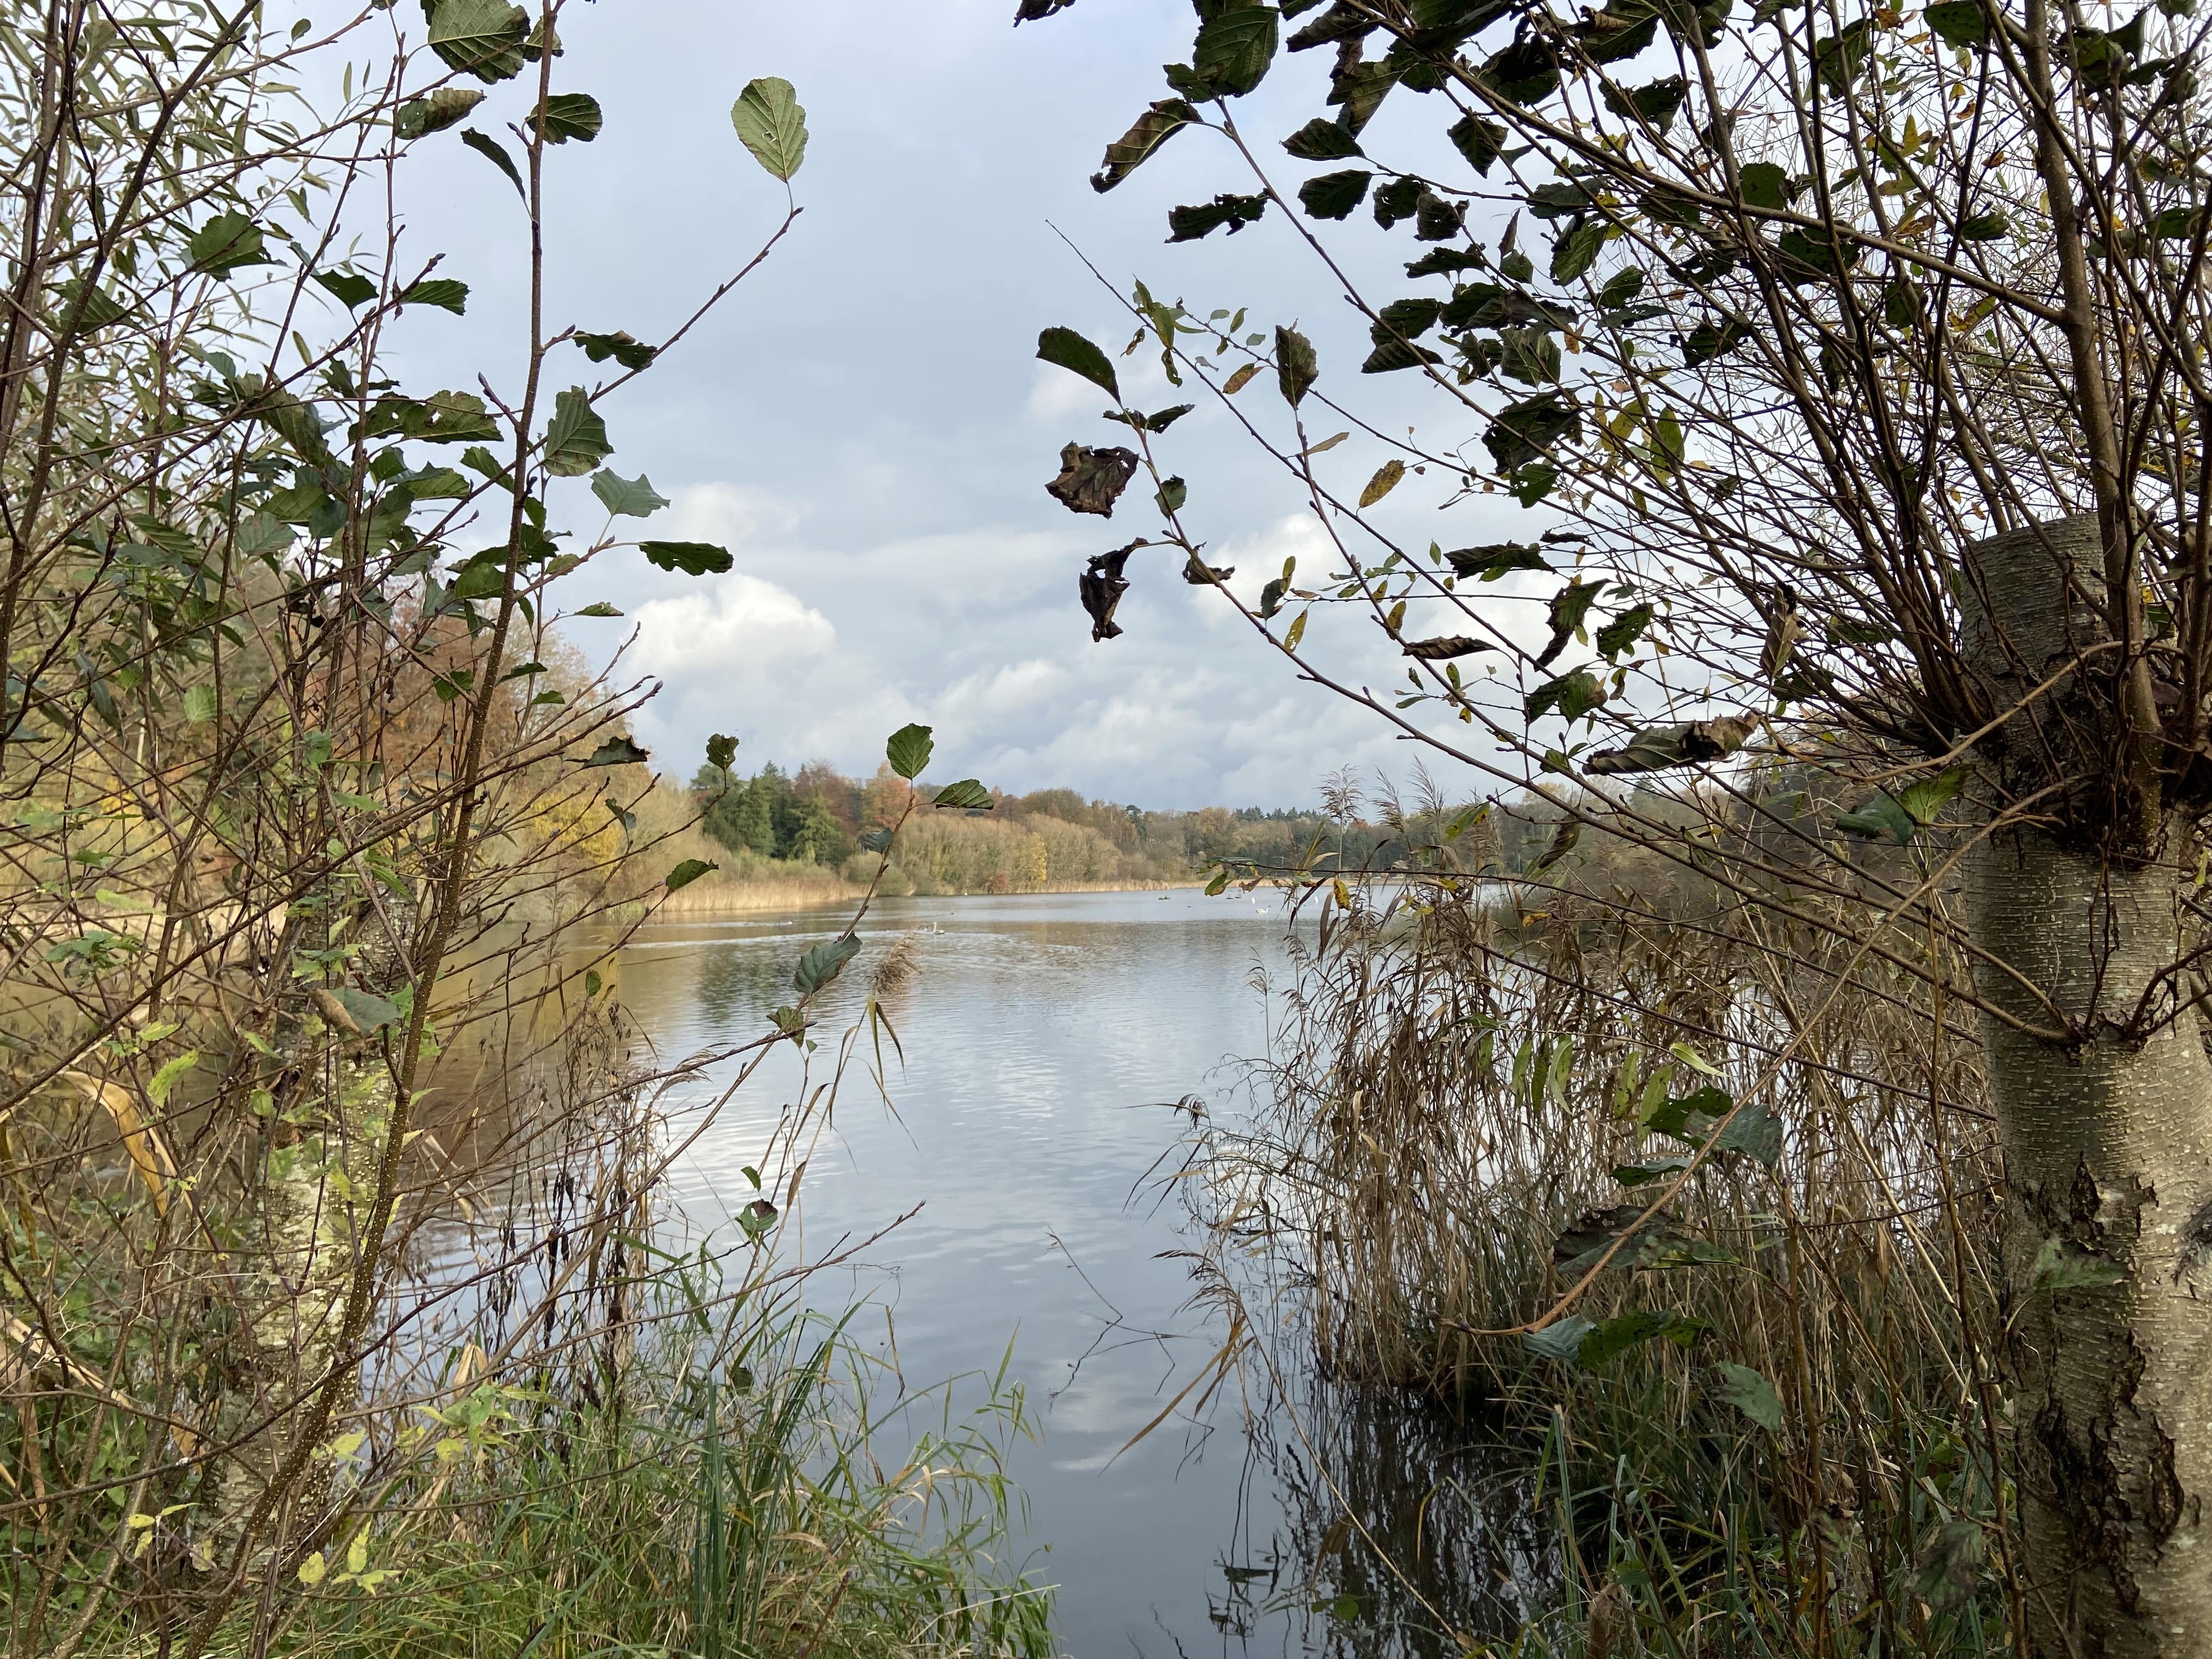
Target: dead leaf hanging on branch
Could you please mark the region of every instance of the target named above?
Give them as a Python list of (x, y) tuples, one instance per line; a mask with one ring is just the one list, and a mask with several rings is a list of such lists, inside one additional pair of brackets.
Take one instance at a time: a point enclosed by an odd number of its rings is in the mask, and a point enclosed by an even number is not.
[(1142, 538), (1124, 546), (1090, 558), (1088, 568), (1079, 578), (1079, 590), (1083, 606), (1092, 620), (1094, 643), (1121, 635), (1122, 631), (1113, 619), (1115, 610), (1129, 585), (1121, 572), (1131, 552), (1149, 544)]
[(1755, 721), (1739, 716), (1725, 716), (1636, 732), (1626, 746), (1596, 752), (1585, 763), (1585, 770), (1594, 775), (1608, 775), (1646, 772), (1723, 758), (1738, 750), (1756, 728)]
[(1419, 660), (1428, 661), (1443, 660), (1496, 649), (1492, 644), (1462, 635), (1449, 635), (1406, 642), (1403, 648), (1406, 655)]
[(1048, 493), (1072, 511), (1110, 517), (1114, 506), (1139, 466), (1139, 457), (1128, 449), (1118, 447), (1094, 449), (1071, 441), (1062, 448), (1060, 473), (1045, 486)]

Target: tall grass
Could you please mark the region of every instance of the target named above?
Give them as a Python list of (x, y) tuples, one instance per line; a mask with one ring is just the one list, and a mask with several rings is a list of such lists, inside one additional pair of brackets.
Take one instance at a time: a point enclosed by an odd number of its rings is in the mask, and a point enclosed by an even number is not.
[[(1428, 1493), (1439, 1521), (1415, 1540), (1346, 1497), (1347, 1467), (1310, 1431), (1331, 1512), (1360, 1521), (1366, 1544), (1315, 1557), (1312, 1591), (1324, 1605), (1358, 1560), (1441, 1635), (1525, 1654), (1979, 1654), (2008, 1649), (2020, 1630), (2010, 1419), (1991, 1363), (2003, 1322), (1990, 1262), (2000, 1176), (1970, 1029), (1893, 964), (1929, 949), (1925, 935), (1772, 934), (1753, 914), (1692, 883), (1663, 913), (1601, 879), (1576, 888), (1435, 881), (1358, 897), (1294, 957), (1256, 1127), (1211, 1132), (1206, 1164), (1222, 1294), (1284, 1297), (1285, 1340), (1312, 1349), (1330, 1391), (1414, 1399), (1470, 1443), (1549, 1540), (1543, 1560), (1488, 1564), (1485, 1582), (1436, 1588), (1455, 1533), (1443, 1485)], [(1504, 1581), (1526, 1591), (1516, 1625), (1477, 1616)], [(1275, 1273), (1251, 1274), (1255, 1233)], [(1681, 1168), (1705, 1138), (1717, 1144), (1692, 1173)], [(1741, 1101), (1731, 1131), (1711, 1121)]]
[[(1025, 1398), (1000, 1370), (978, 1407), (957, 1418), (938, 1395), (912, 1395), (849, 1334), (854, 1311), (831, 1317), (806, 1304), (814, 1264), (786, 1261), (776, 1241), (819, 1118), (806, 1108), (787, 1114), (758, 1159), (766, 1175), (731, 1239), (696, 1238), (655, 1202), (670, 1158), (719, 1109), (696, 1101), (696, 1064), (648, 1073), (620, 1008), (604, 994), (574, 1011), (557, 1042), (528, 1047), (502, 1085), (495, 1121), (445, 1127), (470, 1144), (470, 1181), (415, 1229), (406, 1283), (394, 1287), (375, 1351), (273, 1548), (250, 1559), (256, 1588), (216, 1630), (213, 1653), (413, 1656), (968, 1655), (1046, 1659), (1050, 1597), (1002, 1558), (1021, 1499), (1004, 1474), (1005, 1449), (1031, 1430)], [(117, 1483), (91, 1506), (60, 1496), (5, 1516), (0, 1601), (20, 1637), (43, 1589), (44, 1653), (161, 1656), (204, 1597), (226, 1534), (222, 1464), (202, 1456), (208, 1471)], [(0, 1466), (18, 1492), (56, 1471), (114, 1468), (146, 1454), (131, 1416), (99, 1411), (95, 1396), (64, 1410), (0, 1422)], [(826, 1109), (852, 1048), (848, 1040), (803, 1099)]]

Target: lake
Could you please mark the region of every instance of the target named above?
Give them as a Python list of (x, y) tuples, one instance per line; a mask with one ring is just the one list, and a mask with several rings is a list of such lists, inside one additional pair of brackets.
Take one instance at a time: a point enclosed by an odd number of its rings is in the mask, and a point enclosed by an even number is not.
[[(1267, 1009), (1253, 975), (1283, 963), (1285, 923), (1275, 899), (1185, 890), (887, 901), (863, 925), (869, 941), (915, 933), (919, 975), (890, 1004), (905, 1062), (886, 1052), (895, 1117), (858, 1066), (847, 1077), (830, 1136), (808, 1168), (793, 1224), (811, 1256), (922, 1206), (870, 1251), (854, 1283), (889, 1311), (902, 1375), (915, 1385), (995, 1366), (1012, 1340), (1012, 1376), (1025, 1383), (1043, 1438), (1018, 1448), (1012, 1469), (1030, 1496), (1029, 1562), (1038, 1579), (1058, 1583), (1057, 1624), (1070, 1654), (1171, 1654), (1217, 1646), (1239, 1613), (1273, 1577), (1281, 1504), (1252, 1459), (1236, 1411), (1218, 1412), (1210, 1437), (1174, 1423), (1116, 1457), (1218, 1345), (1220, 1328), (1186, 1305), (1192, 1287), (1186, 1264), (1161, 1255), (1188, 1246), (1182, 1206), (1158, 1188), (1191, 1121), (1173, 1103), (1195, 1093), (1218, 1111), (1236, 1111), (1244, 1060), (1264, 1052)], [(842, 912), (824, 910), (652, 927), (624, 953), (619, 966), (622, 1000), (665, 1060), (757, 1035), (772, 1007), (791, 1000), (790, 975), (800, 952), (842, 929)], [(742, 1168), (756, 1162), (797, 1081), (797, 1054), (786, 1047), (671, 1176), (675, 1198), (696, 1224), (720, 1226), (754, 1194)], [(825, 1028), (842, 1029), (856, 1005), (850, 991)], [(1293, 1650), (1299, 1620), (1284, 1616), (1279, 1637)]]

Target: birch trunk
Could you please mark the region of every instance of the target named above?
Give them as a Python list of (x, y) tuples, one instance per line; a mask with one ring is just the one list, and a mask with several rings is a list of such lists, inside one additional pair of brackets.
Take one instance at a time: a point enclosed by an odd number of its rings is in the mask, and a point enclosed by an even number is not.
[[(1982, 998), (2025, 1025), (2063, 1030), (2063, 1041), (2037, 1037), (1985, 1012), (1982, 1020), (1988, 1084), (2006, 1155), (2008, 1206), (2002, 1255), (2029, 1589), (2030, 1646), (2039, 1659), (2147, 1659), (2212, 1654), (2212, 1073), (2194, 1014), (2175, 995), (2186, 824), (2131, 860), (2114, 855), (2075, 801), (2092, 796), (2112, 763), (2098, 707), (2108, 652), (2008, 719), (1983, 751), (2004, 789), (2017, 799), (2070, 774), (2085, 786), (2039, 804), (2048, 822), (1998, 830), (1969, 863), (1966, 902), (1973, 942), (2021, 977), (1984, 961), (1975, 969)], [(1980, 544), (1972, 553), (1984, 604), (1968, 603), (1968, 646), (1996, 709), (2014, 707), (2036, 684), (2106, 642), (2096, 523), (2083, 517)]]

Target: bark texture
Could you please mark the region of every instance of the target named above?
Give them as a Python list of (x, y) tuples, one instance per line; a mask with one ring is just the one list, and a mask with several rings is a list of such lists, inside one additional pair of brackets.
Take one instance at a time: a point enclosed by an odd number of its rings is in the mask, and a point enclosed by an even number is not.
[(2102, 744), (2102, 584), (2095, 520), (2084, 517), (1988, 542), (1973, 550), (1980, 604), (1968, 600), (1968, 645), (1994, 710), (2006, 709), (2086, 652), (2082, 667), (2007, 721), (1983, 750), (2002, 792), (2020, 800), (2066, 776), (2085, 783), (2039, 804), (2048, 821), (1998, 831), (1969, 863), (1966, 900), (1974, 943), (2003, 965), (1977, 963), (1979, 994), (2024, 1024), (2063, 1030), (2063, 1041), (2039, 1039), (1985, 1013), (1982, 1022), (1989, 1085), (2006, 1153), (2008, 1218), (2002, 1248), (2030, 1592), (2031, 1646), (2039, 1659), (2167, 1659), (2212, 1651), (2212, 1073), (2193, 1012), (2182, 1012), (2175, 992), (2185, 826), (2176, 824), (2162, 847), (2121, 858), (2089, 825)]

